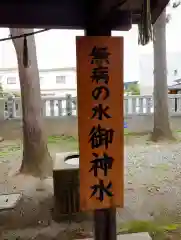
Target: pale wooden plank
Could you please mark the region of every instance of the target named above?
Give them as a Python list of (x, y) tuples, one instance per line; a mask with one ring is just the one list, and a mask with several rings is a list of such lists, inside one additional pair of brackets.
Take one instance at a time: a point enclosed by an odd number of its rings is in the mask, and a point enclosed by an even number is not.
[[(119, 235), (117, 238), (117, 240), (151, 240), (151, 238), (148, 233), (144, 232), (146, 233), (139, 233), (127, 234)], [(93, 240), (93, 238), (91, 238), (87, 239), (89, 238), (83, 240)]]
[(17, 204), (20, 200), (22, 195), (19, 193), (14, 193), (10, 194), (6, 194), (0, 195), (0, 211), (5, 210), (13, 209)]

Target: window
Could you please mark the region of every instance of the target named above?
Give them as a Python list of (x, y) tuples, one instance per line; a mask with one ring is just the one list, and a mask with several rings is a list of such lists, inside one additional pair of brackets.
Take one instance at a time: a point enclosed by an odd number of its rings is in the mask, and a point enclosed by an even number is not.
[(56, 76), (56, 84), (65, 84), (66, 82), (66, 76)]
[(16, 77), (8, 77), (7, 80), (7, 84), (16, 84)]

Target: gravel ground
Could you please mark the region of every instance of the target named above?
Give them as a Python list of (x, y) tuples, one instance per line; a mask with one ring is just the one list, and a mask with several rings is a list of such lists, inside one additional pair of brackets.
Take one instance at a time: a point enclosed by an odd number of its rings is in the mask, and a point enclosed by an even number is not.
[[(118, 210), (118, 222), (131, 220), (132, 219), (147, 219), (158, 218), (165, 219), (169, 218), (169, 220), (174, 222), (181, 219), (181, 163), (181, 141), (167, 143), (163, 142), (158, 144), (154, 144), (148, 141), (146, 135), (141, 137), (132, 137), (127, 143), (125, 147), (125, 210)], [(19, 141), (5, 141), (0, 144), (0, 192), (9, 192), (16, 191), (19, 189), (27, 188), (27, 185), (22, 183), (28, 182), (30, 185), (30, 178), (26, 181), (22, 181), (22, 178), (16, 181), (9, 177), (19, 167), (21, 156), (21, 146)], [(49, 149), (53, 157), (57, 151), (56, 146), (50, 145)], [(45, 196), (52, 196), (52, 190), (49, 186), (48, 194)], [(60, 228), (60, 225), (58, 225), (61, 232), (64, 227)], [(37, 208), (42, 207), (37, 204)], [(16, 190), (13, 189), (16, 184)], [(28, 215), (24, 214), (29, 218), (31, 218)], [(46, 204), (44, 209), (47, 209)]]

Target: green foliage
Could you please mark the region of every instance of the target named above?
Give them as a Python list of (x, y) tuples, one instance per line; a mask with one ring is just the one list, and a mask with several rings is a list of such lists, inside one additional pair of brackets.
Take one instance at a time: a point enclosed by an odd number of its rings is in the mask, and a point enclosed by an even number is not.
[(3, 96), (3, 88), (1, 82), (0, 84), (0, 98), (4, 97)]
[(16, 97), (21, 97), (21, 96), (20, 92), (12, 92), (12, 94)]
[(144, 232), (148, 232), (151, 237), (156, 240), (158, 239), (160, 240), (164, 240), (168, 239), (167, 237), (167, 233), (180, 229), (180, 225), (178, 224), (161, 225), (153, 221), (140, 221), (135, 220), (127, 223), (122, 224), (119, 233), (123, 234), (128, 233), (135, 233)]
[(4, 145), (0, 146), (0, 159), (8, 156), (13, 156), (13, 155), (21, 150), (21, 146), (19, 144), (16, 144), (12, 145)]
[(138, 84), (133, 84), (135, 83), (129, 85), (127, 90), (126, 91), (127, 93), (131, 93), (131, 95), (140, 95), (140, 88)]
[(20, 92), (15, 92), (5, 91), (3, 88), (1, 82), (0, 84), (0, 98), (6, 97), (4, 98), (6, 98), (10, 96), (17, 97), (21, 97), (21, 96)]
[(52, 135), (54, 136), (49, 136), (48, 139), (48, 144), (51, 145), (58, 145), (60, 147), (65, 150), (67, 149), (68, 151), (73, 150), (79, 151), (78, 150), (78, 141), (75, 137), (71, 136), (61, 135)]
[(51, 135), (53, 136), (49, 136), (48, 139), (48, 143), (60, 143), (64, 141), (68, 142), (72, 143), (71, 142), (75, 143), (73, 142), (77, 143), (77, 139), (76, 138), (72, 136), (60, 135)]

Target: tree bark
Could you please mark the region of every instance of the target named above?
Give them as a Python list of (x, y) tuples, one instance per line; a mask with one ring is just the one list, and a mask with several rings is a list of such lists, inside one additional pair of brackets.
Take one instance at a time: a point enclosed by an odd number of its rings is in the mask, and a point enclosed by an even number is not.
[[(24, 67), (23, 60), (24, 38), (13, 39), (13, 44), (15, 48), (17, 57), (18, 66), (20, 83), (21, 91), (22, 113), (23, 129), (23, 157), (22, 164), (20, 170), (21, 173), (29, 174), (43, 178), (52, 175), (52, 160), (48, 151), (47, 145), (47, 141), (44, 132), (43, 120), (41, 110), (42, 106), (40, 90), (40, 86), (38, 66), (36, 54), (36, 50), (35, 39), (33, 35), (27, 37), (27, 43), (29, 64), (27, 68)], [(10, 31), (11, 36), (18, 36), (24, 34), (33, 32), (33, 29), (29, 29), (11, 28)]]
[(151, 138), (154, 141), (156, 141), (164, 139), (173, 139), (172, 131), (171, 131), (169, 118), (168, 103), (168, 97), (167, 74), (167, 70), (166, 47), (166, 8), (159, 17), (154, 25), (154, 40), (153, 44), (154, 50), (154, 125), (153, 132)]

